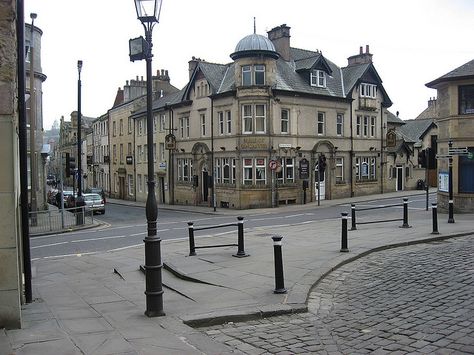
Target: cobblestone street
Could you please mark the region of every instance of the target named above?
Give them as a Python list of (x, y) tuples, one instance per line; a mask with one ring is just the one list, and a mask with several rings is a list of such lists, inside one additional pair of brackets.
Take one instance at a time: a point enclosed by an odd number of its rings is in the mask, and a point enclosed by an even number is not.
[(316, 286), (311, 293), (308, 304), (309, 313), (275, 317), (259, 320), (201, 328), (205, 334), (246, 354), (334, 354), (338, 353), (347, 354), (369, 353), (382, 354), (430, 353), (445, 354), (474, 354), (474, 240), (471, 236), (432, 243), (415, 245), (387, 250), (372, 254), (348, 264), (331, 273)]

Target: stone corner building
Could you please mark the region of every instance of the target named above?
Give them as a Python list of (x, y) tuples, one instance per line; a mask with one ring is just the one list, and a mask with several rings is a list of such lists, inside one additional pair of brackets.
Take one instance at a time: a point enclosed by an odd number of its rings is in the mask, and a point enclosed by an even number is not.
[[(453, 196), (455, 212), (474, 212), (474, 59), (425, 85), (437, 90), (437, 121), (439, 132), (438, 140), (439, 146), (438, 154), (448, 154), (448, 142), (452, 141), (454, 147), (462, 148), (467, 147), (469, 151), (469, 156), (453, 156)], [(438, 165), (439, 186), (438, 199), (441, 208), (446, 209), (449, 201), (447, 185), (448, 165), (448, 160), (439, 160)]]
[[(177, 140), (170, 154), (174, 167), (169, 177), (170, 203), (226, 207), (240, 209), (266, 207), (353, 196), (385, 192), (384, 164), (386, 160), (384, 152), (388, 108), (392, 103), (373, 64), (369, 47), (350, 57), (346, 67), (339, 67), (319, 52), (290, 47), (290, 27), (282, 25), (269, 30), (267, 37), (253, 33), (240, 40), (231, 56), (232, 62), (228, 64), (210, 63), (193, 57), (189, 64), (190, 81), (182, 91), (168, 100), (163, 98), (161, 107), (153, 107), (166, 117), (172, 138)], [(318, 164), (325, 167), (318, 174)]]
[(21, 217), (19, 175), (19, 150), (18, 131), (19, 127), (18, 102), (18, 79), (16, 17), (17, 15), (15, 1), (0, 1), (0, 8), (1, 19), (0, 24), (0, 64), (0, 138), (2, 145), (0, 152), (1, 159), (4, 167), (0, 175), (0, 211), (2, 218), (0, 225), (0, 328), (19, 328), (21, 324), (22, 278), (21, 257)]

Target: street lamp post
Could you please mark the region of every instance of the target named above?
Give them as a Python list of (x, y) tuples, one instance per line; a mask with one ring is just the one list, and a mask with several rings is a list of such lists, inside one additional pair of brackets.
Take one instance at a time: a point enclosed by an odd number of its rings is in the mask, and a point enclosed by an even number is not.
[(145, 292), (146, 298), (146, 309), (145, 314), (149, 317), (164, 316), (163, 305), (162, 271), (161, 250), (161, 240), (157, 234), (157, 218), (158, 212), (155, 191), (155, 181), (153, 151), (153, 127), (152, 104), (152, 33), (154, 25), (159, 22), (162, 0), (134, 0), (138, 19), (141, 21), (145, 31), (145, 40), (141, 37), (130, 40), (130, 57), (131, 61), (143, 59), (146, 59), (146, 81), (147, 85), (146, 89), (147, 103), (147, 137), (148, 191), (146, 205), (147, 231), (147, 235), (144, 240), (145, 246), (145, 266), (146, 288)]
[(82, 208), (85, 204), (84, 199), (82, 195), (82, 157), (82, 153), (81, 120), (82, 116), (81, 109), (81, 71), (83, 63), (82, 60), (78, 60), (77, 64), (78, 72), (78, 101), (77, 134), (77, 185), (78, 189), (76, 203), (77, 210), (76, 221), (78, 225), (82, 225), (84, 221), (83, 220), (83, 213)]
[(448, 165), (448, 169), (449, 173), (448, 178), (448, 189), (449, 199), (448, 204), (449, 202), (448, 211), (448, 223), (455, 223), (454, 219), (453, 192), (453, 158), (450, 152), (452, 148), (453, 142), (449, 139), (448, 146), (448, 152), (449, 156)]
[(37, 13), (30, 13), (31, 23), (30, 32), (29, 59), (30, 57), (29, 75), (30, 85), (29, 89), (30, 93), (30, 156), (31, 182), (30, 184), (31, 188), (31, 201), (32, 225), (36, 225), (37, 221), (37, 217), (36, 213), (37, 209), (37, 194), (36, 194), (38, 182), (36, 151), (36, 100), (34, 80), (34, 21), (37, 17)]

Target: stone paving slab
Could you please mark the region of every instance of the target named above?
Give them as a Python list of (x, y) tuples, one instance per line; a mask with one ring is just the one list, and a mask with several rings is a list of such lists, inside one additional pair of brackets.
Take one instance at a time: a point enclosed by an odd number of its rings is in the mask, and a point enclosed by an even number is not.
[[(214, 284), (196, 283), (179, 279), (163, 270), (165, 317), (149, 318), (145, 317), (144, 275), (138, 270), (144, 254), (143, 246), (112, 252), (34, 261), (36, 273), (33, 279), (35, 303), (23, 306), (25, 317), (22, 330), (8, 330), (0, 335), (0, 345), (6, 338), (15, 353), (51, 354), (56, 353), (116, 353), (121, 348), (123, 353), (144, 354), (200, 354), (259, 353), (258, 349), (241, 343), (230, 346), (184, 324), (183, 320), (194, 325), (207, 322), (229, 322), (247, 317), (262, 319), (268, 315), (291, 314), (293, 323), (302, 317), (307, 307), (306, 301), (313, 285), (325, 275), (340, 265), (376, 249), (384, 248), (389, 244), (405, 244), (431, 238), (431, 211), (412, 211), (411, 229), (401, 229), (396, 225), (365, 227), (349, 233), (349, 253), (340, 253), (340, 218), (332, 219), (295, 226), (279, 227), (277, 232), (284, 236), (282, 247), (286, 294), (274, 294), (274, 273), (272, 231), (260, 228), (245, 231), (246, 250), (251, 256), (244, 258), (232, 258), (233, 248), (200, 249), (195, 257), (188, 257), (188, 240), (162, 241), (163, 261), (175, 267), (180, 274)], [(456, 224), (443, 223), (446, 216), (439, 216), (441, 237), (472, 232), (474, 224), (470, 216), (456, 216)], [(336, 350), (328, 337), (324, 336), (305, 351), (312, 351), (321, 346), (327, 351)], [(296, 340), (288, 351), (297, 352), (305, 350)], [(269, 343), (262, 348), (266, 351), (277, 350), (277, 346)], [(458, 343), (467, 347), (470, 339), (464, 336)], [(225, 240), (227, 236), (220, 236), (219, 241)]]

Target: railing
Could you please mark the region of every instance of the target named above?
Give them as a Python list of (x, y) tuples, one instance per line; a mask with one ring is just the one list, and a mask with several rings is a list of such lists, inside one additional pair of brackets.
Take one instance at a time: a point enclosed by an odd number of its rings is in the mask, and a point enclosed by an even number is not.
[(89, 208), (84, 207), (80, 208), (69, 208), (64, 210), (53, 208), (43, 211), (29, 212), (29, 231), (31, 236), (69, 230), (88, 225), (92, 225), (94, 222), (93, 212)]
[[(238, 246), (238, 252), (232, 256), (239, 257), (245, 257), (250, 255), (245, 253), (244, 248), (244, 234), (243, 217), (237, 217), (238, 221), (237, 223), (233, 223), (201, 227), (195, 228), (193, 222), (188, 222), (189, 245), (190, 251), (189, 256), (196, 256), (196, 249), (221, 247)], [(194, 233), (196, 231), (227, 227), (231, 227), (233, 226), (237, 226), (238, 238), (238, 244), (221, 244), (213, 245), (195, 246), (195, 242)]]
[[(401, 228), (410, 228), (408, 221), (408, 198), (403, 198), (403, 204), (395, 204), (380, 206), (369, 207), (363, 208), (356, 208), (355, 204), (351, 204), (351, 230), (355, 230), (357, 229), (356, 225), (358, 224), (360, 225), (364, 224), (381, 223), (399, 221), (403, 221)], [(403, 207), (403, 218), (389, 219), (379, 220), (375, 220), (360, 222), (356, 222), (356, 211), (364, 211), (377, 209), (388, 208), (392, 207)]]

